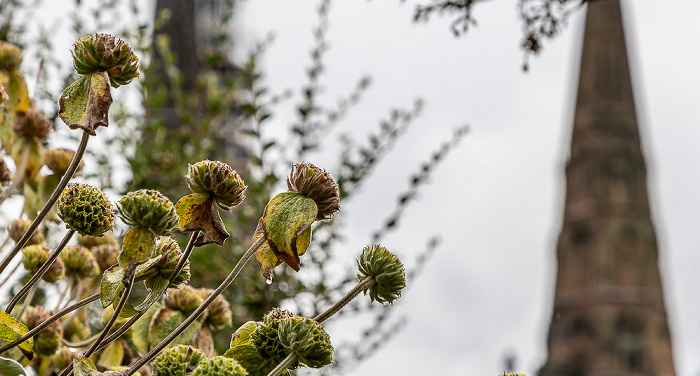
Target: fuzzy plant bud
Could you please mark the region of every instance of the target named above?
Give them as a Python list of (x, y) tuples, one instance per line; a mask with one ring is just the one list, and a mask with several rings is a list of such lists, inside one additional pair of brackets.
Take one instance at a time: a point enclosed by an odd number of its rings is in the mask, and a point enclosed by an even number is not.
[(288, 191), (296, 192), (312, 199), (316, 204), (318, 208), (317, 219), (321, 220), (332, 218), (334, 214), (340, 210), (340, 201), (339, 190), (337, 184), (327, 172), (309, 163), (303, 163), (299, 164), (294, 164), (287, 180)]
[(186, 180), (190, 188), (194, 193), (211, 194), (219, 207), (224, 210), (231, 210), (245, 199), (244, 192), (247, 187), (238, 173), (227, 164), (219, 161), (205, 160), (188, 166), (188, 172), (186, 176)]
[(311, 368), (321, 368), (331, 363), (333, 359), (333, 354), (334, 350), (331, 344), (330, 337), (321, 324), (309, 318), (295, 316), (284, 319), (279, 323), (278, 331), (280, 343), (290, 352), (295, 353), (301, 363)]
[(192, 373), (191, 376), (245, 376), (249, 373), (234, 359), (221, 356), (217, 356), (215, 357), (201, 361), (197, 367)]
[[(10, 222), (8, 229), (9, 235), (12, 240), (16, 242), (20, 240), (23, 235), (24, 235), (31, 225), (31, 221), (26, 220), (19, 218)], [(29, 239), (26, 244), (30, 245), (41, 244), (45, 242), (44, 236), (41, 231), (35, 231)]]
[(29, 108), (27, 112), (25, 113), (18, 112), (14, 119), (13, 132), (20, 137), (33, 137), (39, 140), (43, 140), (47, 138), (52, 128), (52, 123), (45, 115), (35, 108)]
[(139, 60), (131, 48), (122, 39), (106, 34), (95, 34), (83, 38), (75, 44), (72, 53), (75, 68), (78, 74), (85, 75), (101, 71), (106, 71), (109, 77), (111, 85), (116, 88), (122, 85), (126, 85), (134, 79), (140, 77), (139, 68)]
[(118, 257), (120, 250), (117, 245), (109, 244), (105, 244), (91, 247), (90, 251), (93, 255), (99, 267), (101, 273), (108, 269), (114, 265), (118, 263)]
[(120, 216), (125, 223), (133, 227), (145, 228), (160, 236), (172, 233), (178, 226), (179, 220), (172, 202), (164, 195), (158, 191), (144, 189), (127, 193), (116, 203)]
[(76, 183), (69, 183), (62, 193), (57, 202), (57, 215), (66, 223), (66, 227), (75, 231), (82, 235), (101, 236), (113, 227), (114, 223), (114, 214), (112, 211), (111, 203), (105, 194), (98, 188), (86, 184)]
[(401, 295), (401, 292), (406, 285), (405, 272), (404, 267), (399, 259), (385, 248), (378, 245), (374, 245), (364, 248), (358, 263), (359, 272), (356, 277), (361, 281), (367, 278), (371, 278), (375, 281), (365, 290), (365, 294), (369, 295), (371, 301), (377, 301), (383, 304), (387, 303), (391, 303)]
[[(38, 333), (34, 339), (34, 345), (33, 349), (36, 354), (43, 356), (51, 356), (55, 354), (60, 346), (63, 330), (61, 323), (56, 321)], [(46, 310), (40, 306), (27, 308), (23, 316), (23, 322), (27, 327), (30, 330), (47, 320), (52, 316), (52, 312)]]
[(290, 352), (279, 342), (278, 329), (279, 324), (283, 319), (295, 317), (290, 311), (275, 308), (264, 317), (262, 322), (256, 323), (256, 327), (251, 336), (251, 341), (262, 357), (266, 359), (272, 359), (276, 362), (281, 362)]
[[(0, 158), (0, 187), (4, 187), (8, 185), (11, 181), (12, 178), (11, 173), (4, 159)], [(0, 91), (3, 90), (0, 86)], [(0, 100), (0, 105), (2, 104)]]
[(156, 375), (161, 376), (179, 376), (188, 375), (207, 357), (199, 350), (190, 346), (180, 345), (176, 345), (162, 351), (154, 360), (151, 365)]
[[(62, 176), (67, 170), (75, 154), (75, 151), (64, 148), (57, 148), (53, 149), (47, 149), (45, 156), (45, 164), (55, 175)], [(74, 176), (78, 176), (81, 174), (84, 164), (81, 159), (74, 175)]]
[(22, 53), (19, 47), (7, 42), (0, 41), (0, 70), (4, 70), (8, 72), (14, 71), (18, 69), (22, 61)]
[(186, 285), (177, 290), (169, 290), (163, 301), (164, 305), (169, 309), (179, 311), (185, 314), (189, 314), (199, 307), (203, 301), (197, 290), (190, 286)]
[[(218, 330), (232, 325), (232, 314), (229, 302), (225, 299), (223, 295), (218, 295), (212, 302), (207, 309), (207, 321), (212, 329)], [(205, 299), (215, 290), (204, 288), (198, 289), (198, 291), (203, 299)]]
[(99, 265), (94, 255), (86, 248), (82, 246), (77, 245), (67, 247), (62, 251), (60, 256), (66, 268), (66, 275), (74, 278), (78, 280), (93, 278), (99, 275), (100, 271)]

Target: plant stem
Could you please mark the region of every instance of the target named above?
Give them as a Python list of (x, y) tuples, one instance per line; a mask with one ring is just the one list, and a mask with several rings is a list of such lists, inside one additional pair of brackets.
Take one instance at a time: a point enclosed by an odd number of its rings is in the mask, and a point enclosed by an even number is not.
[(78, 302), (59, 311), (43, 322), (19, 338), (0, 348), (0, 353), (4, 352), (21, 343), (34, 336), (39, 332), (67, 314), (86, 305), (99, 299), (100, 294), (96, 293)]
[(14, 307), (25, 294), (33, 287), (52, 265), (55, 260), (60, 254), (75, 233), (77, 231), (70, 229), (61, 242), (47, 260), (17, 294), (12, 299), (5, 310), (6, 313), (10, 313)]
[(25, 300), (25, 304), (23, 304), (20, 311), (17, 315), (18, 318), (22, 318), (23, 315), (27, 308), (31, 303), (35, 294), (37, 286), (36, 285), (32, 286), (32, 287), (27, 295), (27, 297)]
[(20, 184), (25, 180), (26, 176), (26, 169), (31, 149), (30, 145), (26, 144), (22, 152), (22, 156), (18, 167), (15, 172), (15, 178), (10, 185), (5, 191), (0, 199), (0, 205), (8, 198), (15, 189)]
[(362, 292), (375, 283), (374, 277), (368, 276), (357, 284), (357, 285), (331, 307), (325, 311), (314, 318), (315, 321), (322, 323), (337, 313), (346, 305)]
[(21, 262), (20, 262), (16, 264), (9, 273), (7, 273), (6, 277), (1, 281), (0, 282), (0, 286), (3, 286), (12, 276), (19, 268), (22, 264)]
[(130, 265), (127, 269), (125, 278), (121, 281), (125, 286), (121, 297), (110, 319), (105, 326), (97, 340), (93, 343), (83, 355), (84, 357), (89, 358), (97, 349), (102, 343), (116, 321), (127, 302), (135, 281), (136, 268), (135, 265)]
[(292, 352), (286, 357), (286, 358), (282, 360), (282, 362), (277, 365), (273, 370), (269, 372), (267, 376), (277, 376), (279, 375), (292, 365), (297, 359), (298, 358), (296, 353)]
[(180, 259), (176, 267), (169, 277), (169, 286), (177, 277), (183, 268), (185, 264), (189, 258), (194, 248), (194, 244), (196, 239), (199, 235), (201, 231), (194, 231), (192, 234), (184, 251), (180, 257)]
[(151, 361), (154, 357), (174, 340), (191, 324), (204, 312), (213, 301), (217, 297), (230, 285), (250, 258), (254, 255), (256, 250), (266, 241), (266, 237), (262, 236), (246, 251), (227, 277), (203, 302), (192, 314), (185, 319), (183, 323), (158, 344), (126, 370), (122, 373), (118, 373), (119, 376), (131, 376), (147, 363)]
[(61, 179), (59, 183), (45, 204), (21, 239), (17, 242), (11, 252), (5, 258), (0, 265), (0, 273), (2, 273), (17, 253), (22, 249), (39, 225), (48, 214), (77, 169), (84, 153), (90, 136), (88, 132), (83, 132), (82, 138), (71, 163)]

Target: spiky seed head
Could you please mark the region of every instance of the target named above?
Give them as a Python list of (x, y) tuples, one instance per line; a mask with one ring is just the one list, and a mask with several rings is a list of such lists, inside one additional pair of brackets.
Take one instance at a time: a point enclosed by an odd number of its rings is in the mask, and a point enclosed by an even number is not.
[(69, 183), (63, 191), (57, 202), (57, 214), (66, 224), (67, 228), (75, 230), (82, 235), (101, 236), (106, 232), (113, 228), (114, 220), (111, 203), (107, 197), (100, 189), (87, 184), (77, 183)]
[(331, 344), (330, 337), (321, 324), (314, 320), (304, 317), (296, 316), (284, 319), (279, 324), (278, 331), (280, 343), (290, 352), (294, 353), (299, 357), (299, 362), (311, 368), (320, 368), (332, 363), (334, 350)]
[(178, 290), (172, 290), (168, 291), (167, 295), (163, 300), (164, 305), (169, 309), (179, 311), (187, 315), (194, 311), (202, 304), (203, 300), (196, 289), (188, 285), (184, 285)]
[[(162, 278), (169, 279), (171, 274), (173, 273), (180, 259), (182, 252), (177, 242), (173, 239), (169, 237), (157, 237), (154, 248), (154, 255), (161, 255), (160, 259), (153, 267), (157, 268), (160, 277)], [(173, 280), (172, 285), (177, 286), (187, 282), (190, 278), (190, 261), (187, 260), (177, 277)], [(152, 279), (147, 279), (145, 282), (147, 287), (151, 287)]]
[[(56, 175), (61, 176), (66, 172), (75, 154), (75, 151), (65, 148), (56, 148), (54, 149), (47, 149), (45, 156), (45, 163), (50, 170)], [(75, 173), (74, 176), (79, 176), (82, 172), (84, 165), (83, 161), (81, 160)]]
[(47, 138), (51, 130), (53, 125), (45, 115), (35, 108), (29, 108), (26, 113), (18, 112), (14, 118), (13, 131), (15, 134), (21, 137), (33, 137), (39, 140), (43, 140)]
[[(12, 240), (16, 242), (20, 240), (23, 235), (24, 235), (31, 225), (31, 221), (26, 220), (19, 218), (10, 222), (8, 229), (9, 235)], [(45, 242), (42, 232), (37, 230), (32, 235), (29, 239), (26, 244), (30, 245), (41, 244)]]
[(60, 256), (65, 266), (67, 275), (78, 280), (93, 278), (100, 274), (100, 269), (99, 264), (94, 255), (86, 248), (79, 245), (66, 247), (62, 252)]
[(206, 359), (205, 355), (198, 349), (191, 346), (177, 345), (165, 349), (156, 357), (151, 365), (156, 375), (161, 376), (178, 376), (189, 375), (198, 365), (202, 361)]
[(136, 191), (130, 192), (123, 196), (116, 204), (119, 212), (120, 218), (127, 224), (133, 227), (147, 228), (155, 234), (159, 236), (170, 234), (179, 227), (179, 219), (174, 206), (170, 200), (164, 195), (158, 191), (154, 190), (143, 189)]
[(249, 373), (234, 359), (221, 356), (217, 356), (200, 362), (196, 369), (192, 372), (191, 376), (245, 376)]
[(385, 248), (379, 245), (374, 245), (364, 248), (358, 263), (358, 267), (359, 271), (356, 278), (361, 281), (368, 277), (373, 278), (374, 283), (368, 287), (364, 292), (370, 296), (371, 301), (377, 301), (384, 304), (392, 302), (400, 296), (403, 289), (406, 285), (405, 272), (404, 267), (399, 259)]
[(18, 69), (22, 61), (22, 53), (19, 47), (7, 42), (0, 41), (0, 70), (4, 70), (8, 72), (14, 71)]
[(332, 218), (334, 214), (340, 210), (340, 199), (338, 186), (331, 176), (324, 170), (317, 167), (310, 163), (293, 164), (290, 174), (287, 179), (287, 184), (289, 191), (297, 192), (314, 200), (318, 208), (317, 220)]
[(237, 171), (236, 171), (227, 164), (219, 161), (204, 160), (188, 166), (188, 172), (185, 178), (191, 190), (196, 193), (208, 193), (213, 195), (218, 206), (224, 210), (230, 210), (242, 202), (245, 198), (244, 192), (247, 187)]
[(263, 358), (272, 359), (277, 362), (281, 362), (289, 353), (282, 345), (279, 340), (278, 331), (279, 324), (284, 318), (295, 317), (290, 311), (275, 308), (263, 317), (263, 321), (256, 323), (256, 327), (251, 336), (251, 340), (255, 347)]
[(72, 52), (74, 67), (77, 73), (81, 75), (89, 74), (101, 71), (106, 71), (110, 79), (110, 84), (115, 88), (129, 83), (135, 78), (140, 78), (139, 67), (139, 60), (131, 48), (122, 39), (114, 37), (108, 34), (94, 34), (83, 38), (75, 44)]

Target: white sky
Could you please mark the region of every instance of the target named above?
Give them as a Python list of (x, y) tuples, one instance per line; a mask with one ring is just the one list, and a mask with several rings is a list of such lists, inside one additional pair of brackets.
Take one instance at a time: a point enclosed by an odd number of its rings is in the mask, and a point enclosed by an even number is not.
[[(349, 227), (344, 258), (353, 259), (394, 207), (397, 194), (407, 187), (409, 175), (459, 124), (470, 124), (471, 132), (439, 168), (417, 202), (407, 210), (398, 231), (385, 239), (382, 244), (402, 255), (409, 266), (431, 235), (440, 234), (444, 242), (421, 276), (401, 300), (397, 310), (408, 317), (408, 325), (392, 342), (350, 375), (394, 374), (415, 375), (500, 375), (505, 352), (517, 353), (517, 371), (533, 374), (544, 360), (546, 332), (550, 315), (554, 276), (554, 248), (561, 220), (564, 187), (563, 172), (571, 128), (584, 10), (576, 13), (564, 35), (546, 44), (542, 55), (532, 58), (530, 73), (522, 74), (519, 44), (522, 36), (514, 0), (486, 1), (475, 7), (478, 26), (458, 40), (448, 30), (450, 18), (436, 18), (428, 24), (411, 23), (415, 2), (386, 1), (336, 1), (331, 5), (327, 71), (322, 80), (328, 104), (347, 93), (362, 74), (371, 73), (374, 83), (362, 101), (339, 126), (338, 131), (352, 131), (360, 141), (392, 107), (408, 107), (418, 95), (426, 100), (424, 112), (363, 189), (363, 193), (343, 207)], [(649, 186), (658, 234), (678, 375), (688, 376), (700, 373), (700, 308), (697, 297), (700, 233), (697, 229), (700, 198), (697, 144), (700, 140), (700, 76), (697, 72), (700, 1), (622, 1), (637, 104), (649, 169)], [(267, 1), (238, 2), (243, 10), (238, 16), (239, 47), (247, 48), (273, 30), (277, 38), (263, 58), (267, 81), (277, 92), (301, 87), (312, 43), (311, 30), (316, 23), (316, 1)], [(310, 161), (325, 167), (336, 146), (332, 141), (325, 152)], [(290, 122), (292, 105), (274, 119), (281, 129)], [(329, 329), (341, 335), (358, 330), (339, 321)]]

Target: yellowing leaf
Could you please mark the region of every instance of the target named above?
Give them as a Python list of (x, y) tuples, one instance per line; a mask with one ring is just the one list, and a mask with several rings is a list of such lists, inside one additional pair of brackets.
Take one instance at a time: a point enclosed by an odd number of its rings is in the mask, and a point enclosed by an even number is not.
[(91, 135), (96, 135), (95, 129), (100, 126), (108, 126), (108, 111), (112, 101), (109, 84), (109, 78), (106, 72), (102, 71), (93, 73), (83, 76), (65, 89), (62, 94), (59, 100), (59, 115), (64, 122), (72, 129), (82, 129)]
[(116, 367), (121, 365), (124, 355), (124, 351), (122, 347), (122, 343), (119, 341), (115, 341), (108, 345), (101, 353), (97, 362), (97, 365), (108, 369), (112, 369)]
[(119, 264), (125, 267), (133, 263), (140, 264), (147, 261), (151, 258), (155, 244), (155, 236), (151, 231), (145, 228), (136, 227), (132, 228), (125, 234), (121, 253), (119, 255)]
[(29, 108), (29, 99), (27, 86), (23, 75), (19, 71), (14, 71), (9, 73), (6, 91), (9, 97), (5, 105), (9, 111), (20, 112), (26, 112)]
[[(19, 338), (28, 332), (28, 330), (26, 326), (7, 313), (0, 311), (0, 340), (11, 342)], [(27, 358), (31, 360), (33, 356), (32, 347), (33, 349), (33, 339), (31, 338), (17, 345), (19, 348)]]
[(95, 366), (88, 358), (82, 357), (76, 357), (73, 361), (74, 376), (89, 376), (94, 373), (97, 374), (98, 372)]
[(12, 142), (10, 153), (17, 166), (19, 166), (22, 160), (26, 148), (29, 148), (27, 163), (25, 170), (25, 177), (30, 180), (34, 178), (44, 164), (45, 151), (43, 145), (33, 137), (15, 137)]
[(310, 228), (316, 218), (318, 212), (316, 204), (312, 199), (295, 192), (283, 192), (272, 198), (266, 207), (261, 220), (263, 233), (266, 237), (270, 249), (278, 259), (287, 264), (298, 272), (300, 265), (299, 258), (306, 250), (310, 242), (311, 235)]
[(195, 240), (195, 246), (200, 246), (212, 243), (222, 245), (229, 236), (221, 219), (213, 195), (209, 193), (195, 193), (183, 197), (178, 201), (175, 207), (180, 220), (180, 226), (183, 231), (200, 231), (203, 233)]

